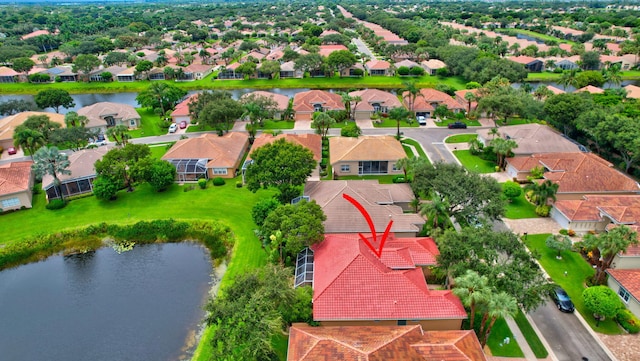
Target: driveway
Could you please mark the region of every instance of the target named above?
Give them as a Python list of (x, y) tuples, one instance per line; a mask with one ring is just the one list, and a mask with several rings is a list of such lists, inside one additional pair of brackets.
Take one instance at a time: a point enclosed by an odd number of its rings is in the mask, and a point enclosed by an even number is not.
[(611, 361), (612, 359), (603, 350), (588, 330), (585, 328), (576, 315), (560, 312), (552, 301), (548, 302), (529, 314), (553, 351), (559, 361), (579, 361), (583, 360), (596, 361)]
[(351, 40), (353, 44), (355, 44), (359, 52), (366, 55), (367, 56), (371, 59), (374, 60), (377, 58), (364, 42), (359, 38), (355, 38)]

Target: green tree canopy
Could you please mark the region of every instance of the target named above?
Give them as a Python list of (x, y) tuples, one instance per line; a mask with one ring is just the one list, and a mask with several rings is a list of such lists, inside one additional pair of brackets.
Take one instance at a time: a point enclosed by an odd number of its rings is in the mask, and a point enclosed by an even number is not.
[(159, 109), (163, 117), (166, 113), (166, 111), (171, 109), (188, 93), (183, 89), (164, 82), (153, 82), (148, 88), (137, 95), (136, 100), (141, 106), (154, 109)]
[(597, 265), (596, 272), (592, 280), (593, 284), (604, 284), (606, 276), (605, 271), (610, 267), (616, 255), (621, 252), (625, 252), (629, 246), (638, 244), (637, 233), (624, 225), (620, 225), (613, 228), (607, 232), (596, 235), (587, 234), (584, 238), (584, 245), (595, 253), (600, 254), (602, 259)]
[(54, 179), (54, 187), (56, 187), (57, 192), (64, 201), (64, 196), (60, 188), (61, 181), (60, 183), (59, 175), (70, 175), (71, 171), (68, 168), (70, 163), (66, 154), (62, 153), (55, 147), (48, 148), (43, 146), (34, 153), (32, 168), (37, 177), (41, 178), (45, 175), (51, 175)]
[(67, 91), (60, 89), (47, 89), (39, 92), (35, 95), (34, 99), (38, 107), (43, 109), (46, 108), (53, 108), (59, 114), (59, 107), (70, 108), (75, 106), (73, 99)]
[(101, 63), (100, 59), (96, 56), (92, 54), (80, 54), (75, 58), (73, 69), (77, 72), (82, 72), (89, 81), (88, 76), (90, 72), (98, 67)]
[(607, 317), (610, 318), (614, 317), (620, 309), (624, 307), (620, 299), (616, 293), (607, 286), (593, 286), (585, 289), (582, 294), (585, 306), (594, 313), (597, 321), (596, 327), (602, 319)]

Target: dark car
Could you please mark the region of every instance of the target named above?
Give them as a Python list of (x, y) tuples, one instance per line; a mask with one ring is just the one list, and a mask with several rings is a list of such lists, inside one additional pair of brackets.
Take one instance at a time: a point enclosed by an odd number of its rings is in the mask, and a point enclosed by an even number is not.
[(451, 129), (465, 129), (467, 128), (467, 124), (463, 122), (461, 122), (457, 121), (459, 122), (450, 123), (448, 124), (448, 128)]
[(187, 127), (187, 122), (185, 121), (181, 121), (179, 124), (179, 128), (182, 129), (188, 128)]
[(560, 287), (556, 287), (555, 289), (551, 291), (550, 295), (557, 307), (560, 311), (565, 312), (572, 313), (575, 309), (574, 305), (565, 290)]

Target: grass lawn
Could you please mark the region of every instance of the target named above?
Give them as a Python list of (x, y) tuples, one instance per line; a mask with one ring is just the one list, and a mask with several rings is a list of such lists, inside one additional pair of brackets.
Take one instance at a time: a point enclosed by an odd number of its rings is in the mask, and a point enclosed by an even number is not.
[[(375, 128), (397, 128), (397, 121), (387, 118), (382, 118), (378, 120), (375, 120), (372, 122)], [(419, 124), (415, 121), (411, 121), (410, 123), (403, 119), (400, 123), (400, 127), (419, 127)]]
[(467, 170), (478, 173), (491, 173), (495, 172), (495, 163), (490, 161), (484, 160), (477, 156), (471, 154), (469, 150), (454, 150), (453, 153)]
[(430, 161), (429, 160), (421, 144), (413, 139), (409, 138), (403, 138), (400, 143), (412, 145), (417, 151), (420, 156), (420, 157), (424, 158), (428, 163)]
[[(545, 72), (540, 73), (528, 73), (527, 77), (524, 81), (556, 81), (560, 79), (562, 75), (561, 73)], [(633, 80), (640, 79), (640, 70), (631, 70), (629, 71), (622, 71), (621, 74), (622, 80)]]
[(413, 148), (407, 145), (403, 144), (402, 146), (404, 150), (406, 155), (407, 155), (407, 158), (414, 158), (415, 156), (415, 155), (412, 150)]
[(263, 127), (258, 128), (263, 130), (268, 129), (275, 130), (282, 129), (293, 129), (295, 124), (296, 123), (292, 121), (272, 120), (265, 120), (263, 123)]
[(523, 192), (516, 198), (511, 202), (506, 202), (506, 208), (505, 217), (509, 219), (537, 218), (538, 216), (535, 212), (535, 205), (529, 202), (525, 197), (525, 192), (523, 188)]
[(170, 143), (165, 143), (153, 144), (149, 145), (151, 151), (151, 155), (153, 158), (160, 159), (168, 150), (174, 143)]
[(556, 259), (557, 252), (545, 246), (545, 241), (549, 234), (537, 234), (535, 235), (528, 235), (527, 239), (523, 241), (531, 251), (537, 251), (541, 256), (539, 262), (555, 283), (556, 283), (566, 290), (573, 302), (577, 310), (595, 331), (606, 334), (622, 334), (622, 332), (614, 320), (608, 319), (601, 321), (598, 327), (595, 326), (596, 322), (591, 312), (586, 309), (582, 296), (582, 293), (585, 288), (584, 284), (587, 277), (591, 277), (595, 271), (577, 252), (566, 251), (562, 253), (562, 259)]
[(188, 127), (187, 126), (186, 133), (191, 133), (207, 131), (216, 131), (216, 129), (214, 127), (210, 126), (206, 126), (202, 124), (197, 124), (199, 125), (192, 125)]
[[(236, 80), (214, 80), (212, 74), (203, 79), (189, 82), (162, 81), (186, 90), (219, 89), (241, 89), (248, 88), (257, 89), (290, 88), (337, 89), (366, 88), (383, 88), (390, 89), (402, 87), (403, 78), (382, 76), (370, 76), (359, 78), (346, 77), (290, 79), (258, 79)], [(73, 94), (84, 93), (104, 93), (137, 92), (147, 89), (152, 81), (136, 81), (134, 82), (93, 82), (89, 83), (79, 82), (69, 82), (42, 84), (20, 83), (5, 83), (0, 89), (0, 94), (35, 94), (42, 90), (49, 89), (63, 89)], [(418, 86), (432, 88), (439, 84), (446, 84), (456, 89), (464, 89), (466, 82), (463, 78), (456, 76), (443, 78), (426, 75), (415, 78)]]
[(464, 119), (460, 120), (451, 118), (453, 119), (442, 119), (439, 123), (434, 120), (434, 124), (439, 127), (444, 127), (448, 126), (449, 123), (452, 123), (457, 121), (461, 121), (469, 126), (479, 126), (481, 125), (479, 121), (474, 119)]
[(548, 357), (548, 352), (533, 329), (531, 325), (522, 310), (518, 310), (518, 312), (514, 319), (519, 328), (523, 334), (527, 342), (537, 358), (541, 359)]
[[(555, 41), (560, 44), (561, 43), (563, 43), (572, 44), (570, 45), (577, 44), (573, 41), (567, 40), (544, 34), (528, 30), (520, 29), (509, 29), (508, 32), (512, 31), (521, 34), (530, 36), (544, 41), (546, 40), (550, 40)], [(501, 31), (501, 29), (496, 29), (496, 32), (500, 32), (505, 33), (508, 31)]]
[(393, 182), (393, 178), (397, 175), (365, 175), (361, 176), (354, 175), (350, 176), (340, 176), (339, 179), (342, 180), (367, 180), (376, 179), (378, 180), (380, 184), (392, 184)]
[(129, 131), (129, 134), (134, 138), (138, 138), (142, 137), (163, 135), (166, 134), (168, 130), (160, 127), (161, 122), (161, 118), (150, 108), (136, 108), (136, 110), (141, 117), (141, 127), (137, 129)]
[[(524, 357), (524, 355), (512, 333), (504, 319), (500, 318), (495, 323), (487, 343), (493, 356), (510, 357)], [(506, 337), (510, 338), (510, 344), (502, 344)]]
[(453, 135), (448, 137), (445, 139), (445, 143), (467, 143), (472, 140), (477, 138), (477, 134), (456, 134), (458, 135)]

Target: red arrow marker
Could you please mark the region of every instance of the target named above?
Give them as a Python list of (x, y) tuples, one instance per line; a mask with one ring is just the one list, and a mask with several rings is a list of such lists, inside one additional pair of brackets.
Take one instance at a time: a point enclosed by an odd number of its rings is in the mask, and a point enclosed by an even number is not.
[[(374, 242), (376, 243), (378, 242), (374, 224), (369, 214), (363, 206), (356, 200), (347, 194), (343, 194), (343, 198), (353, 204), (360, 212), (364, 217), (368, 224), (372, 234)], [(376, 249), (362, 233), (359, 233), (359, 236), (378, 258), (380, 258), (382, 253), (383, 248), (390, 231), (393, 222), (394, 221), (390, 220), (387, 226), (379, 244), (379, 249)]]

